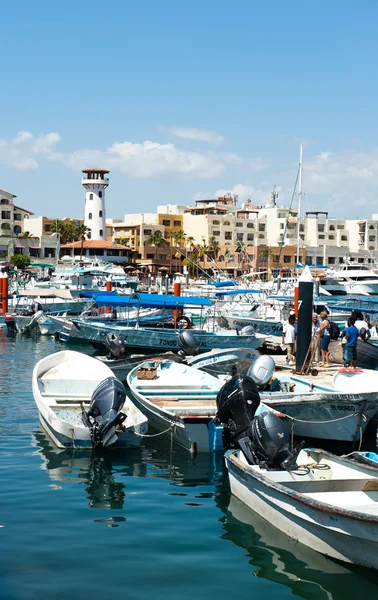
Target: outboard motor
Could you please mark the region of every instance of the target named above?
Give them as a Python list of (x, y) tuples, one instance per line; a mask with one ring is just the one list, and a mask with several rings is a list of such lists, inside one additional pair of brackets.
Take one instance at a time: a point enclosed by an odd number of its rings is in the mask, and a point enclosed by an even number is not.
[(22, 327), (21, 329), (21, 333), (26, 335), (31, 333), (38, 327), (38, 323), (42, 316), (44, 315), (44, 311), (40, 310), (38, 310), (32, 317), (28, 324)]
[(294, 465), (297, 457), (305, 442), (292, 452), (289, 450), (290, 436), (284, 424), (274, 413), (267, 410), (255, 416), (260, 403), (260, 398), (256, 384), (250, 376), (239, 377), (235, 376), (222, 387), (217, 396), (217, 412), (214, 422), (218, 424), (223, 423), (222, 441), (225, 448), (241, 448), (248, 462), (269, 469), (287, 469)]
[(243, 327), (242, 328), (240, 331), (240, 335), (245, 336), (254, 336), (255, 334), (255, 330), (253, 326), (254, 325), (247, 325)]
[(366, 328), (365, 327), (361, 327), (361, 329), (359, 331), (359, 335), (362, 340), (362, 341), (366, 342), (368, 339), (368, 332)]
[(113, 333), (106, 335), (105, 340), (105, 346), (108, 354), (111, 358), (116, 359), (120, 359), (124, 357), (126, 353), (126, 348), (124, 342), (124, 340), (119, 334)]
[(194, 335), (190, 331), (186, 330), (181, 332), (178, 336), (178, 344), (180, 348), (179, 355), (180, 357), (195, 356), (199, 353), (200, 345), (198, 341)]
[(256, 384), (258, 389), (263, 389), (272, 377), (275, 370), (275, 361), (271, 356), (267, 355), (260, 355), (253, 363), (248, 369), (247, 374)]
[(124, 403), (126, 398), (126, 391), (124, 385), (116, 377), (108, 377), (101, 382), (95, 389), (92, 395), (90, 406), (86, 413), (82, 404), (82, 420), (85, 426), (89, 428), (93, 447), (106, 447), (116, 442), (119, 433), (123, 432), (122, 424), (126, 417), (120, 410)]

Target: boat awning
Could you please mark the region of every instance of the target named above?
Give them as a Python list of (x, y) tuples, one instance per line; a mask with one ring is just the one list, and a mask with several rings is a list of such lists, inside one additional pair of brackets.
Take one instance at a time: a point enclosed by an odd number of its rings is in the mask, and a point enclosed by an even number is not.
[[(55, 265), (51, 263), (39, 262), (35, 262), (31, 263), (27, 266), (34, 267), (43, 267), (54, 268), (55, 270)], [(34, 248), (39, 248), (39, 246), (34, 246)], [(16, 247), (20, 247), (22, 246), (18, 246)]]
[(125, 296), (110, 292), (104, 292), (100, 293), (85, 293), (79, 295), (87, 297), (93, 297), (95, 303), (99, 306), (127, 306), (151, 308), (170, 308), (174, 309), (186, 306), (211, 306), (212, 302), (206, 298), (178, 296), (154, 294), (142, 293), (136, 293), (131, 296)]
[(256, 289), (235, 289), (237, 290), (232, 290), (222, 291), (216, 292), (215, 296), (227, 296), (243, 294), (260, 294), (260, 290)]
[(23, 296), (30, 297), (52, 298), (54, 297), (62, 299), (67, 299), (71, 300), (72, 296), (71, 291), (66, 289), (51, 289), (36, 288), (29, 290), (24, 290), (16, 295), (19, 297), (25, 297)]

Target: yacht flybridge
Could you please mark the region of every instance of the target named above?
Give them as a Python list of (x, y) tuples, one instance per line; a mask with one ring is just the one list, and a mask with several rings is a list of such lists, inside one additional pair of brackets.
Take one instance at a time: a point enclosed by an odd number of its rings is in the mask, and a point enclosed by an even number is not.
[(340, 265), (337, 270), (328, 270), (324, 278), (321, 279), (320, 285), (329, 292), (335, 294), (372, 295), (378, 294), (378, 276), (371, 267), (365, 264), (344, 263)]

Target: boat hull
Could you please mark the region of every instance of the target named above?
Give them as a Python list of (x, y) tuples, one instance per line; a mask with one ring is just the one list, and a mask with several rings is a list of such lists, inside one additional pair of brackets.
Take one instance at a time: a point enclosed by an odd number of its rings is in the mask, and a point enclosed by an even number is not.
[(364, 520), (353, 518), (347, 509), (336, 511), (332, 510), (332, 506), (319, 502), (307, 503), (301, 502), (295, 492), (282, 490), (283, 486), (267, 484), (264, 476), (254, 473), (233, 455), (233, 451), (228, 451), (225, 456), (230, 482), (231, 492), (252, 510), (258, 514), (292, 539), (316, 551), (336, 559), (372, 568), (378, 569), (378, 523), (376, 519)]

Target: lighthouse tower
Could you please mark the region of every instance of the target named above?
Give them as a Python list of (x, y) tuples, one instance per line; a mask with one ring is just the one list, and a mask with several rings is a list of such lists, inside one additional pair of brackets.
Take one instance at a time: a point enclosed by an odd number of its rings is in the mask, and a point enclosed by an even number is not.
[(98, 240), (106, 240), (106, 224), (105, 201), (105, 190), (109, 184), (109, 178), (105, 176), (110, 172), (102, 168), (82, 169), (83, 176), (82, 183), (86, 190), (86, 195), (84, 217), (84, 223), (91, 232), (86, 235), (87, 239)]

